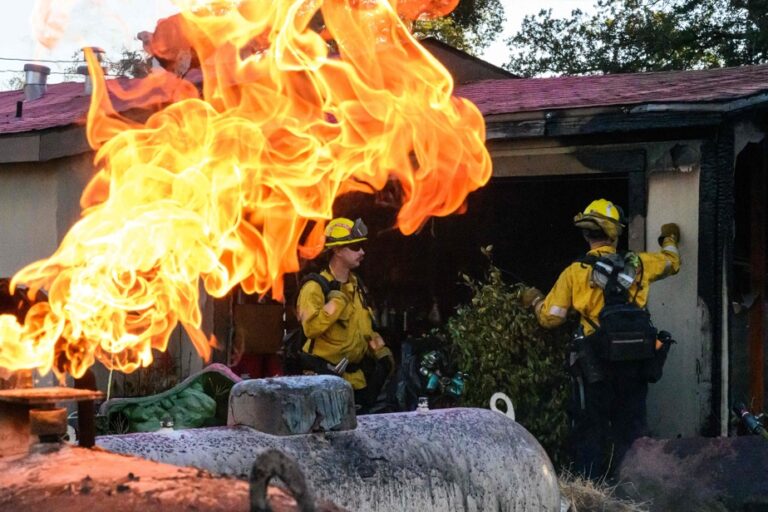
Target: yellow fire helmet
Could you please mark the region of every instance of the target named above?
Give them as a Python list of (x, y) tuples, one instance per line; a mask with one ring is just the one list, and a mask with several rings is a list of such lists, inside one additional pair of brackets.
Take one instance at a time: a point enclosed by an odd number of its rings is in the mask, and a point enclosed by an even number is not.
[(586, 207), (584, 211), (577, 214), (574, 218), (574, 225), (578, 228), (603, 231), (611, 240), (616, 240), (621, 234), (625, 226), (623, 212), (620, 207), (605, 199), (598, 199), (593, 201)]
[(325, 248), (342, 246), (360, 242), (367, 240), (368, 229), (360, 217), (353, 221), (346, 218), (336, 218), (329, 222), (325, 230)]

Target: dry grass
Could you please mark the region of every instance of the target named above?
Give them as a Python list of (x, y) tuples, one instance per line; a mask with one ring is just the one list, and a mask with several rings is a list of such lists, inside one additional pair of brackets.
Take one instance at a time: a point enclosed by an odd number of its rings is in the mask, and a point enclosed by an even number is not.
[(567, 473), (562, 475), (559, 480), (561, 496), (566, 499), (570, 505), (568, 512), (647, 512), (648, 508), (640, 504), (624, 500), (613, 495), (616, 488), (603, 481), (594, 482), (572, 474)]

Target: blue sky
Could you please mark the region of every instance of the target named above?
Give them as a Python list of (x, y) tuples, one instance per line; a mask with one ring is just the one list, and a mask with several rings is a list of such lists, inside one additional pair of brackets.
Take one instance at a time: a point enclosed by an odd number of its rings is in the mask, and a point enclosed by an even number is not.
[[(0, 19), (0, 32), (2, 39), (0, 58), (39, 59), (69, 61), (77, 50), (84, 46), (98, 46), (104, 48), (109, 56), (119, 54), (121, 47), (139, 48), (140, 43), (134, 38), (139, 31), (153, 29), (156, 20), (176, 12), (172, 0), (34, 0), (3, 0), (3, 13)], [(508, 59), (503, 39), (515, 33), (519, 27), (524, 15), (535, 13), (544, 8), (552, 8), (556, 16), (566, 16), (575, 8), (590, 10), (594, 0), (545, 0), (530, 2), (515, 2), (511, 0), (502, 0), (505, 8), (507, 21), (504, 33), (484, 54), (485, 59), (498, 65), (505, 63)], [(8, 80), (18, 75), (10, 71), (23, 69), (24, 61), (0, 60), (0, 90), (6, 88)], [(65, 77), (55, 72), (62, 72), (71, 64), (63, 63), (43, 63), (52, 68), (51, 83), (60, 81)], [(53, 49), (46, 48), (37, 43), (35, 34), (57, 37), (58, 43)], [(44, 12), (49, 12), (47, 24), (40, 23)], [(37, 20), (37, 33), (31, 20)], [(38, 30), (43, 24), (47, 27), (45, 31)]]

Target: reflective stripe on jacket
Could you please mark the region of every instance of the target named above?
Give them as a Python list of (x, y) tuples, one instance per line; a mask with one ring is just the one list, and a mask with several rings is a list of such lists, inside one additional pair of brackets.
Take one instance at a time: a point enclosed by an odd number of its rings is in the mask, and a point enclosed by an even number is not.
[[(599, 324), (598, 316), (604, 305), (603, 290), (590, 282), (592, 266), (586, 263), (574, 262), (562, 272), (552, 289), (542, 301), (536, 305), (535, 312), (539, 322), (544, 328), (553, 328), (564, 323), (568, 311), (572, 309), (579, 313), (585, 335), (591, 334), (595, 329), (587, 320), (591, 320), (595, 325)], [(657, 253), (637, 253), (642, 263), (642, 269), (638, 269), (638, 276), (629, 291), (629, 296), (642, 308), (647, 304), (650, 283), (678, 273), (681, 264), (675, 240), (667, 237), (663, 242), (661, 251)], [(588, 251), (588, 255), (598, 256), (615, 253), (616, 249), (610, 245)]]
[[(340, 290), (344, 297), (336, 296), (327, 299), (336, 303), (335, 311), (331, 316), (323, 309), (327, 302), (320, 284), (314, 281), (308, 281), (301, 288), (297, 302), (298, 311), (307, 340), (302, 350), (309, 353), (310, 342), (314, 340), (311, 353), (336, 365), (344, 356), (352, 363), (358, 364), (370, 350), (368, 342), (374, 335), (371, 310), (364, 305), (356, 276), (350, 272), (349, 280), (341, 285)], [(346, 373), (342, 376), (356, 389), (363, 389), (367, 385), (362, 370)], [(334, 276), (325, 269), (321, 275), (330, 281), (334, 281)]]

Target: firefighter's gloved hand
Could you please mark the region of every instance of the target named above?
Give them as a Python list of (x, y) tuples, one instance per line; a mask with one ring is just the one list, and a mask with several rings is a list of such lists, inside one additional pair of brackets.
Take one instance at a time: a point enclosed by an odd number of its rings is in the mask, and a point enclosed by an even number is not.
[[(374, 356), (378, 364), (383, 363), (387, 365), (388, 375), (391, 376), (394, 372), (395, 367), (395, 363), (393, 355), (391, 351), (387, 346), (383, 344), (383, 340), (381, 340), (381, 344), (378, 348), (374, 350)], [(369, 340), (369, 347), (373, 350), (373, 346)], [(378, 339), (381, 339), (380, 335)]]
[(331, 290), (327, 296), (327, 301), (323, 308), (326, 313), (331, 316), (342, 310), (346, 307), (348, 303), (348, 299), (346, 294), (339, 290)]
[(669, 223), (661, 226), (661, 231), (658, 240), (659, 245), (663, 247), (663, 243), (666, 238), (672, 238), (675, 242), (679, 242), (681, 237), (680, 230), (679, 226), (675, 223)]
[(544, 298), (544, 295), (541, 291), (534, 287), (530, 287), (525, 289), (522, 293), (521, 298), (521, 302), (524, 308), (529, 308), (534, 306)]

